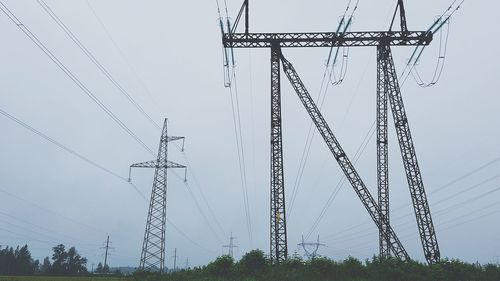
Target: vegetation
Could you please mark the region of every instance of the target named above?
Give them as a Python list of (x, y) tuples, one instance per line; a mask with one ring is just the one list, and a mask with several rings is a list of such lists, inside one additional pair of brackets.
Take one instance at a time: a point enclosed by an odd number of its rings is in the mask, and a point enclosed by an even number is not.
[(15, 250), (12, 247), (0, 248), (0, 275), (32, 275), (36, 274), (51, 275), (79, 275), (87, 273), (86, 265), (87, 259), (79, 255), (75, 247), (72, 247), (66, 251), (65, 246), (61, 244), (53, 247), (52, 263), (48, 256), (45, 258), (42, 264), (37, 260), (33, 260), (27, 245), (20, 248), (19, 245)]
[(34, 274), (37, 270), (39, 266), (39, 261), (34, 261), (32, 258), (27, 245), (20, 248), (19, 245), (15, 250), (11, 247), (1, 248), (0, 246), (0, 275), (30, 275)]
[(470, 264), (455, 260), (444, 260), (439, 264), (431, 266), (413, 261), (405, 263), (393, 258), (386, 259), (377, 257), (362, 262), (354, 258), (349, 258), (342, 261), (334, 261), (327, 258), (321, 257), (306, 261), (297, 256), (289, 258), (285, 263), (272, 266), (262, 251), (256, 250), (244, 255), (240, 261), (236, 262), (229, 256), (221, 256), (206, 266), (162, 275), (152, 273), (138, 272), (133, 275), (133, 281), (272, 281), (276, 280), (284, 281), (404, 281), (496, 281), (500, 280), (500, 267), (496, 265), (483, 265)]
[(69, 277), (65, 276), (55, 276), (57, 277), (51, 276), (0, 276), (0, 281), (129, 281), (129, 279), (122, 277), (105, 277), (85, 276), (73, 276)]

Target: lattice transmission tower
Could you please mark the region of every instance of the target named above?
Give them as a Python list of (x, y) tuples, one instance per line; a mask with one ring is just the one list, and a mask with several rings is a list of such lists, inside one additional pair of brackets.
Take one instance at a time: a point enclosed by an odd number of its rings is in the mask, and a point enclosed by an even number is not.
[[(283, 165), (281, 99), (281, 67), (326, 144), (379, 230), (380, 252), (382, 256), (393, 255), (403, 260), (410, 260), (409, 256), (390, 224), (389, 215), (388, 152), (387, 132), (388, 120), (388, 108), (391, 108), (420, 236), (425, 258), (430, 265), (440, 261), (440, 253), (435, 231), (410, 131), (392, 55), (391, 48), (395, 46), (423, 48), (432, 42), (434, 33), (442, 27), (449, 19), (434, 22), (431, 28), (426, 31), (408, 31), (403, 0), (398, 0), (389, 31), (349, 32), (345, 29), (334, 32), (291, 33), (249, 33), (249, 0), (245, 0), (234, 23), (220, 21), (224, 51), (225, 67), (229, 67), (234, 58), (233, 48), (270, 48), (271, 82), (271, 167), (270, 260), (276, 264), (286, 260), (288, 253), (285, 208), (285, 195)], [(283, 48), (338, 48), (340, 47), (377, 47), (377, 57), (377, 149), (378, 201), (374, 198), (359, 175), (352, 162), (343, 149), (309, 93), (294, 67), (284, 56)], [(237, 27), (241, 17), (245, 17), (245, 33), (237, 33)], [(399, 12), (400, 31), (394, 31), (393, 27)]]
[(303, 248), (304, 252), (306, 256), (309, 260), (313, 259), (317, 257), (317, 253), (320, 247), (326, 247), (326, 244), (322, 243), (320, 243), (319, 234), (316, 242), (306, 242), (304, 238), (304, 236), (302, 236), (302, 242), (298, 244), (297, 245)]
[[(133, 168), (155, 168), (154, 178), (146, 224), (140, 261), (139, 269), (143, 271), (153, 271), (164, 272), (165, 268), (165, 250), (166, 218), (167, 194), (167, 170), (174, 168), (186, 170), (186, 166), (178, 164), (168, 160), (168, 143), (172, 141), (184, 140), (184, 137), (170, 136), (167, 133), (167, 119), (165, 119), (160, 140), (157, 159), (151, 161), (130, 165), (130, 171)], [(130, 179), (130, 172), (129, 173), (129, 181)]]

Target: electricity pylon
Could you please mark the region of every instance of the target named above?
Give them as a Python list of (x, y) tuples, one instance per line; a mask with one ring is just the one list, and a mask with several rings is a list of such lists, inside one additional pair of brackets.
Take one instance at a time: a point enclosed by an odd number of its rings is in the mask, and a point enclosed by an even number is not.
[[(304, 33), (250, 33), (248, 25), (249, 0), (245, 0), (233, 26), (227, 21), (226, 31), (221, 21), (225, 60), (229, 61), (234, 48), (268, 48), (271, 52), (271, 199), (270, 260), (275, 263), (283, 262), (287, 257), (287, 238), (285, 208), (285, 192), (283, 176), (283, 158), (282, 143), (280, 66), (283, 65), (283, 70), (313, 122), (339, 165), (379, 230), (380, 248), (381, 254), (386, 256), (391, 253), (402, 260), (410, 260), (409, 256), (390, 224), (389, 217), (389, 200), (387, 154), (387, 121), (388, 103), (390, 103), (414, 209), (425, 257), (429, 265), (440, 261), (440, 253), (425, 191), (412, 140), (391, 52), (391, 46), (426, 46), (431, 43), (437, 22), (427, 31), (408, 31), (403, 0), (398, 0), (389, 31), (349, 32), (344, 31)], [(343, 149), (291, 63), (284, 58), (282, 48), (312, 48), (322, 47), (330, 48), (339, 47), (377, 47), (378, 62), (377, 127), (377, 166), (379, 198), (377, 202), (371, 194), (349, 158)], [(245, 33), (236, 33), (238, 22), (245, 13)], [(401, 31), (393, 31), (393, 27), (398, 11)]]
[(318, 252), (320, 246), (326, 246), (325, 244), (321, 243), (320, 244), (319, 234), (316, 242), (305, 242), (304, 237), (303, 235), (302, 238), (302, 242), (298, 244), (299, 247), (300, 245), (303, 249), (308, 259), (314, 259), (317, 255), (317, 250)]
[(228, 248), (228, 254), (232, 259), (234, 256), (234, 254), (233, 249), (238, 247), (238, 246), (234, 244), (234, 240), (238, 239), (235, 236), (234, 238), (231, 232), (229, 240), (229, 244), (221, 246), (224, 248)]
[[(166, 221), (167, 177), (167, 170), (173, 168), (181, 168), (186, 170), (186, 166), (175, 163), (168, 160), (168, 143), (172, 141), (184, 140), (184, 137), (168, 136), (167, 131), (167, 119), (165, 119), (160, 140), (157, 159), (150, 161), (131, 165), (130, 168), (146, 168), (154, 168), (155, 171), (151, 196), (144, 237), (139, 268), (141, 271), (155, 271), (164, 272), (165, 266), (165, 243)], [(130, 171), (129, 173), (129, 181), (130, 179)]]

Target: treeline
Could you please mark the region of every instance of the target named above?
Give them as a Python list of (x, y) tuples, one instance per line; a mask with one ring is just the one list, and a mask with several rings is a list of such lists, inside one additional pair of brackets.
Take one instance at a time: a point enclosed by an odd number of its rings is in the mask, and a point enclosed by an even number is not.
[(377, 257), (362, 262), (354, 258), (349, 258), (342, 261), (335, 261), (327, 258), (321, 257), (306, 261), (297, 256), (290, 258), (284, 263), (277, 265), (272, 265), (262, 251), (255, 250), (245, 254), (240, 261), (236, 262), (229, 256), (221, 256), (206, 266), (162, 275), (153, 273), (137, 272), (133, 275), (136, 281), (236, 281), (244, 280), (251, 281), (380, 281), (500, 281), (500, 267), (492, 264), (484, 265), (466, 263), (456, 260), (444, 260), (438, 264), (430, 266), (415, 261), (405, 262), (391, 258), (386, 259)]
[(73, 275), (86, 274), (87, 272), (86, 265), (87, 259), (79, 255), (75, 247), (71, 247), (66, 251), (65, 246), (61, 244), (52, 248), (53, 251), (52, 258), (46, 257), (43, 261), (43, 263), (33, 259), (27, 245), (20, 247), (13, 248), (11, 247), (0, 248), (0, 275), (33, 275), (37, 274), (42, 275)]
[(17, 246), (15, 249), (12, 247), (8, 247), (2, 248), (0, 245), (0, 275), (30, 275), (34, 274), (37, 270), (39, 266), (39, 261), (32, 258), (27, 245), (21, 247)]

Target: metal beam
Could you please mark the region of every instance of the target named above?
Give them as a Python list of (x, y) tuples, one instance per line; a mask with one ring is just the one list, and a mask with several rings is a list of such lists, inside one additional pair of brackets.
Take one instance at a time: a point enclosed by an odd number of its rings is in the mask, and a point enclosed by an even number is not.
[(429, 45), (433, 38), (432, 33), (424, 31), (390, 32), (353, 32), (339, 33), (335, 32), (313, 33), (227, 33), (223, 34), (223, 43), (225, 48), (269, 48), (274, 45), (278, 45), (282, 48), (295, 47), (328, 47), (347, 46), (351, 47), (362, 46), (377, 46), (382, 42), (394, 46), (414, 46)]
[[(396, 234), (392, 228), (387, 222), (375, 200), (364, 183), (350, 160), (344, 151), (312, 98), (297, 73), (292, 64), (281, 55), (281, 59), (284, 71), (304, 106), (328, 147), (355, 191), (378, 228), (382, 232), (384, 237), (389, 244), (395, 256), (405, 261), (411, 260)], [(384, 225), (388, 226), (386, 228), (382, 227)]]
[(272, 263), (281, 263), (287, 259), (287, 239), (286, 224), (285, 201), (284, 181), (283, 160), (282, 137), (281, 99), (280, 78), (280, 58), (281, 50), (277, 45), (276, 47), (271, 48), (271, 141), (271, 207), (270, 254), (270, 258)]
[[(381, 223), (382, 228), (386, 230), (390, 223), (389, 200), (389, 181), (388, 158), (388, 88), (383, 65), (383, 57), (380, 50), (380, 47), (377, 47), (377, 92), (376, 125), (376, 133), (377, 137), (376, 141), (377, 157), (377, 175), (378, 197), (378, 204), (382, 215), (386, 217), (386, 221)], [(390, 256), (390, 246), (385, 238), (384, 239), (383, 231), (379, 231), (379, 256), (386, 258)]]
[(426, 195), (421, 173), (419, 167), (407, 118), (392, 55), (391, 50), (389, 45), (382, 45), (379, 50), (383, 64), (387, 85), (389, 90), (388, 94), (396, 129), (399, 144), (402, 156), (413, 205), (425, 257), (429, 264), (434, 264), (440, 262), (440, 252)]

